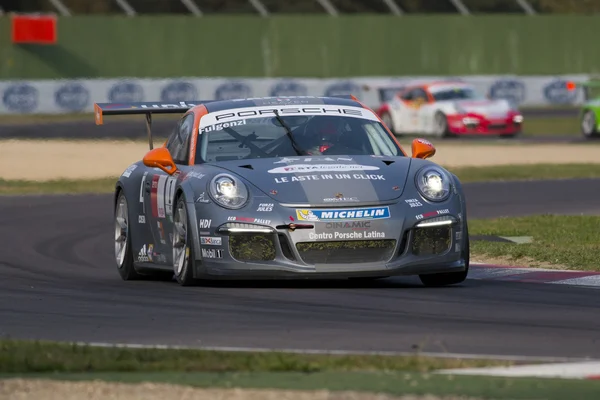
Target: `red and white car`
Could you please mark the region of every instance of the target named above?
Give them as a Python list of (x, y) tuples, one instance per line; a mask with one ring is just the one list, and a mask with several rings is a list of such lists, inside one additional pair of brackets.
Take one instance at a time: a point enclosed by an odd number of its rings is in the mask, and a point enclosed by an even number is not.
[(390, 100), (380, 106), (377, 112), (387, 126), (396, 134), (408, 134), (431, 135), (439, 137), (454, 135), (490, 135), (515, 136), (521, 132), (523, 121), (523, 116), (508, 100), (502, 99), (491, 100), (478, 93), (473, 85), (463, 82), (444, 81), (440, 82), (407, 86)]

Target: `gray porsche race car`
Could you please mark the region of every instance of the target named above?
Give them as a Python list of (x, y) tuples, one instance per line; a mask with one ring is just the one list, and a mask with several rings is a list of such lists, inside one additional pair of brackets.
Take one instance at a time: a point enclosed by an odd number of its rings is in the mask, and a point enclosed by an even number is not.
[[(184, 102), (177, 104), (145, 103), (95, 103), (96, 124), (102, 124), (104, 115), (146, 114), (150, 150), (142, 159), (130, 165), (116, 182), (114, 197), (115, 256), (120, 276), (125, 280), (153, 277), (175, 278), (181, 285), (191, 285), (203, 279), (342, 278), (372, 279), (401, 275), (418, 275), (425, 286), (440, 286), (460, 283), (466, 279), (469, 268), (469, 241), (465, 200), (459, 178), (427, 159), (435, 154), (435, 147), (427, 140), (415, 139), (412, 143), (412, 157), (407, 154), (375, 113), (352, 96), (328, 97), (305, 96), (212, 101)], [(164, 146), (154, 148), (151, 129), (152, 114), (183, 113)]]

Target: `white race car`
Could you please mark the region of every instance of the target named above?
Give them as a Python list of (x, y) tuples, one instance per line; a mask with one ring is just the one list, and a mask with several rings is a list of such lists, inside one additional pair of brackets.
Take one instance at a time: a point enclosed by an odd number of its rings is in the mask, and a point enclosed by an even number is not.
[(431, 135), (439, 137), (454, 135), (489, 135), (516, 136), (521, 132), (523, 117), (517, 108), (511, 105), (510, 101), (503, 99), (490, 100), (476, 92), (473, 85), (463, 82), (444, 81), (440, 82), (407, 86), (390, 100), (382, 104), (377, 111), (378, 114), (394, 134), (408, 134)]

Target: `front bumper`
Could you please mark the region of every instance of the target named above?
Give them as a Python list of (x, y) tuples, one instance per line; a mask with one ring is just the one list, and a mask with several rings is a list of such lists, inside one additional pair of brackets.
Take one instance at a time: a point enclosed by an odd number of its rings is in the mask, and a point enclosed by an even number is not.
[[(210, 258), (201, 256), (214, 256), (214, 252), (206, 253), (211, 246), (203, 246), (196, 258), (196, 276), (214, 279), (259, 279), (363, 277), (409, 275), (444, 272), (463, 271), (466, 263), (463, 258), (465, 222), (458, 208), (441, 216), (436, 211), (423, 214), (390, 220), (385, 226), (381, 224), (374, 230), (358, 230), (353, 232), (325, 233), (316, 223), (304, 225), (313, 227), (291, 229), (288, 223), (274, 227), (255, 224), (242, 224), (249, 232), (241, 232), (239, 228), (229, 232), (227, 227), (236, 227), (234, 223), (224, 223), (214, 231), (219, 236), (222, 249), (221, 258)], [(251, 232), (254, 226), (262, 232)], [(433, 226), (416, 226), (428, 223)], [(345, 240), (348, 236), (357, 240)]]
[(452, 134), (463, 135), (513, 135), (521, 132), (523, 125), (523, 117), (519, 114), (510, 114), (504, 117), (498, 118), (490, 118), (476, 114), (461, 115), (448, 116), (448, 126), (449, 130)]

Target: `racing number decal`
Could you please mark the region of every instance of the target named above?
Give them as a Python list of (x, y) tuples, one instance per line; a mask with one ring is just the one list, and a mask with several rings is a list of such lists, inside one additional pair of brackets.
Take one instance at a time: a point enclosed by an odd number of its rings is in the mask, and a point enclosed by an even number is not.
[(173, 211), (173, 200), (176, 184), (176, 177), (169, 177), (162, 175), (163, 176), (154, 175), (152, 182), (151, 195), (152, 215), (156, 218), (164, 218), (168, 215), (172, 215)]
[(166, 211), (167, 215), (172, 216), (173, 214), (173, 203), (175, 192), (176, 182), (176, 178), (174, 177), (169, 177), (167, 181), (165, 193), (166, 195)]

